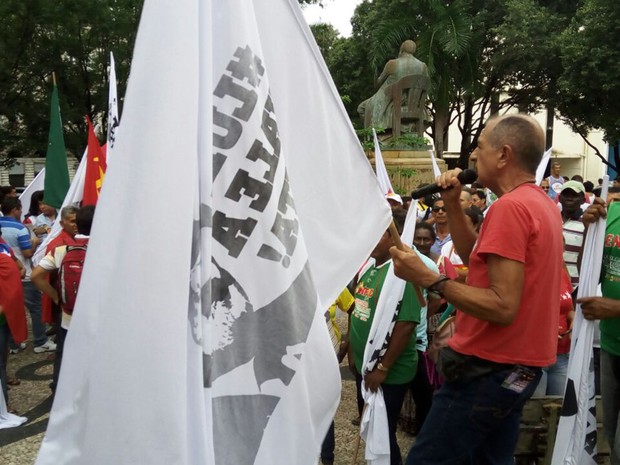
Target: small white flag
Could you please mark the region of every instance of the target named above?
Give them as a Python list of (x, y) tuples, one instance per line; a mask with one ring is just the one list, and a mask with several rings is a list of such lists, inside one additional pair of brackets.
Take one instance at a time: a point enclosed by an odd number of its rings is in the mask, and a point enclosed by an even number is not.
[(340, 376), (323, 314), (370, 253), (389, 223), (391, 215), (296, 0), (244, 1), (145, 0), (123, 112), (123, 130), (115, 145), (115, 160), (106, 172), (106, 189), (101, 193), (49, 425), (36, 464), (41, 465), (170, 465), (267, 465), (314, 464), (339, 398)]
[(115, 145), (118, 127), (120, 123), (118, 110), (117, 91), (117, 83), (115, 69), (115, 63), (113, 53), (110, 52), (109, 88), (108, 112), (107, 127), (107, 151), (106, 156), (109, 163), (110, 155)]
[(536, 181), (536, 185), (540, 185), (543, 179), (545, 171), (550, 159), (552, 151), (552, 148), (550, 148), (544, 152), (542, 159), (537, 168), (536, 173), (535, 179)]

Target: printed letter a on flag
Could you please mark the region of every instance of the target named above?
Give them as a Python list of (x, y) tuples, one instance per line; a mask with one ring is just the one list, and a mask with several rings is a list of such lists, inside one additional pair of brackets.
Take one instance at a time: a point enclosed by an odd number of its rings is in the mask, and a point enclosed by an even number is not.
[(242, 1), (145, 0), (123, 112), (123, 130), (114, 147), (115, 157), (106, 174), (106, 186), (100, 197), (49, 426), (36, 463), (40, 465), (115, 464), (314, 465), (339, 399), (340, 376), (323, 314), (366, 259), (389, 224), (390, 212), (296, 0)]

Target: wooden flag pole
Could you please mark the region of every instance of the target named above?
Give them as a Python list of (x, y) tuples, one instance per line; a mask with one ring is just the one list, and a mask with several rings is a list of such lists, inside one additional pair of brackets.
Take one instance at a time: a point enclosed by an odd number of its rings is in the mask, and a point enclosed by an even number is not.
[[(407, 251), (402, 241), (395, 224), (393, 220), (389, 226), (390, 235), (394, 244), (398, 249), (402, 251)], [(418, 301), (421, 307), (426, 306), (426, 302), (424, 298), (423, 294), (419, 286), (413, 285)]]
[(55, 72), (52, 72), (52, 79), (54, 87), (56, 87), (56, 81)]

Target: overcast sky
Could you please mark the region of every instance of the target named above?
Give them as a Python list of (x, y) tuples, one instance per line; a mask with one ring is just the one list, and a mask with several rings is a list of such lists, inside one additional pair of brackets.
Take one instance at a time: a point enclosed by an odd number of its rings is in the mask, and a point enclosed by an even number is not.
[(304, 7), (303, 12), (308, 24), (312, 24), (321, 22), (331, 24), (345, 37), (350, 36), (351, 32), (351, 27), (350, 20), (357, 4), (361, 3), (362, 0), (323, 0), (324, 6), (312, 5)]

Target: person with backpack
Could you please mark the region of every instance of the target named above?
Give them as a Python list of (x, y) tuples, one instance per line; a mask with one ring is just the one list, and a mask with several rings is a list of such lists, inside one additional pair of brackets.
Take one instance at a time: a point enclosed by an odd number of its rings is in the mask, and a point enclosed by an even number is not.
[[(53, 380), (50, 386), (54, 394), (56, 389), (61, 365), (65, 339), (68, 331), (75, 306), (79, 285), (81, 279), (95, 208), (94, 206), (84, 206), (77, 211), (76, 220), (78, 234), (74, 237), (75, 245), (64, 245), (57, 247), (43, 258), (32, 272), (31, 279), (35, 286), (52, 300), (55, 304), (60, 306), (62, 312), (61, 323), (57, 333), (57, 341), (56, 357), (54, 363)], [(54, 271), (58, 271), (58, 278), (56, 288), (49, 283), (48, 275)]]

